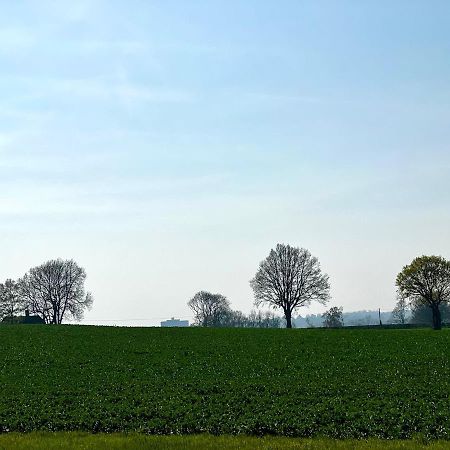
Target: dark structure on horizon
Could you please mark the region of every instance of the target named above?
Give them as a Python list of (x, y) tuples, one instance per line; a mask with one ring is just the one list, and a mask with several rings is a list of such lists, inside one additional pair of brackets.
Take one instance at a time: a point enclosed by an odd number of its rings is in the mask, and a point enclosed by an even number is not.
[(45, 322), (40, 316), (36, 315), (30, 315), (28, 310), (25, 310), (25, 316), (7, 316), (3, 318), (2, 323), (5, 324), (45, 324)]

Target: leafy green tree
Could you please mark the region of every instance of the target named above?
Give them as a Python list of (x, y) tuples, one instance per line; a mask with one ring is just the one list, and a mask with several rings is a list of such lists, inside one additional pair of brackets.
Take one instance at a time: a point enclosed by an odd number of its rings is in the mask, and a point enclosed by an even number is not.
[(341, 307), (331, 307), (329, 310), (322, 314), (322, 318), (324, 319), (323, 324), (324, 327), (341, 327), (344, 325), (343, 316), (343, 308)]
[(416, 258), (399, 273), (396, 280), (396, 284), (400, 295), (404, 297), (413, 306), (425, 305), (431, 309), (432, 314), (433, 328), (437, 330), (441, 329), (442, 323), (440, 305), (447, 304), (450, 300), (450, 262), (439, 256), (422, 256)]
[(308, 250), (283, 244), (278, 244), (275, 249), (271, 250), (269, 256), (260, 263), (259, 269), (250, 284), (254, 292), (255, 305), (267, 304), (274, 308), (281, 308), (284, 313), (287, 328), (292, 328), (292, 315), (294, 311), (303, 306), (308, 306), (311, 302), (316, 301), (322, 304), (326, 304), (330, 297), (330, 287), (328, 275), (322, 273), (318, 259), (312, 256)]

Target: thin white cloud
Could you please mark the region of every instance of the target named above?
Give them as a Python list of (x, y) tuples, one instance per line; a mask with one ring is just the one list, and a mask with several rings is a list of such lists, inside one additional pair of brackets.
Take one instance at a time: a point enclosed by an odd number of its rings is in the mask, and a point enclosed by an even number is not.
[(113, 174), (99, 178), (98, 173), (102, 168), (95, 164), (90, 165), (86, 164), (73, 169), (74, 160), (56, 155), (43, 155), (39, 154), (13, 158), (0, 158), (0, 175), (12, 172), (14, 177), (0, 177), (0, 215), (4, 217), (21, 215), (26, 216), (57, 214), (110, 214), (124, 212), (140, 212), (144, 204), (165, 202), (164, 197), (175, 194), (185, 196), (197, 192), (214, 192), (231, 180), (231, 174), (219, 173), (195, 176), (177, 177), (168, 176), (150, 178)]

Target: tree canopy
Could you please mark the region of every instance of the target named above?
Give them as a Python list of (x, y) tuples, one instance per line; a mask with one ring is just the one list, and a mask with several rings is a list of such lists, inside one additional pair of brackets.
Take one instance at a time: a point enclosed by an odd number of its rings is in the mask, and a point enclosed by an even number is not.
[(393, 323), (404, 325), (407, 321), (408, 309), (408, 304), (406, 300), (403, 296), (399, 294), (397, 297), (397, 302), (392, 312), (392, 319)]
[(441, 329), (441, 318), (440, 305), (450, 302), (450, 262), (440, 256), (422, 256), (416, 258), (399, 273), (396, 280), (396, 284), (400, 295), (406, 299), (412, 306), (425, 305), (431, 308), (433, 320), (433, 329)]
[(9, 279), (0, 284), (0, 319), (6, 317), (13, 317), (24, 310), (24, 302), (20, 292), (20, 284), (13, 280)]
[(37, 267), (33, 268), (20, 280), (21, 294), (31, 312), (38, 315), (44, 319), (46, 323), (58, 324), (62, 323), (64, 319), (69, 318), (77, 320), (81, 320), (85, 309), (89, 309), (92, 305), (93, 299), (90, 293), (85, 291), (84, 285), (86, 278), (86, 273), (84, 269), (76, 264), (73, 260), (66, 260), (59, 259), (49, 261)]
[(331, 307), (329, 310), (322, 314), (322, 318), (324, 319), (323, 324), (324, 327), (334, 328), (338, 327), (342, 327), (344, 325), (343, 314), (343, 309), (342, 307), (338, 307), (334, 306), (336, 307)]
[(222, 294), (215, 294), (205, 291), (200, 291), (195, 294), (193, 298), (189, 300), (188, 305), (194, 313), (194, 319), (196, 324), (202, 326), (220, 326), (226, 316), (227, 317), (231, 312), (230, 303)]
[(276, 248), (271, 250), (269, 256), (259, 264), (259, 268), (255, 276), (250, 282), (252, 288), (254, 292), (255, 305), (267, 304), (274, 308), (281, 308), (284, 312), (287, 328), (292, 328), (292, 314), (297, 308), (308, 305), (315, 300), (322, 304), (326, 304), (330, 297), (330, 287), (328, 275), (322, 274), (318, 259), (312, 256), (308, 250), (283, 244), (277, 244)]

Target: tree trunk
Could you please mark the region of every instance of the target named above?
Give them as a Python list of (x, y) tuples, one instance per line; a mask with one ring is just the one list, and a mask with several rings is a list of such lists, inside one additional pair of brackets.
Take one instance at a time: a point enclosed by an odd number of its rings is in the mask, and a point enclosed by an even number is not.
[(291, 312), (288, 308), (288, 310), (285, 310), (286, 328), (292, 328), (292, 323)]
[(441, 330), (442, 326), (441, 315), (439, 307), (439, 305), (434, 305), (432, 306), (433, 320), (433, 329), (436, 330)]

